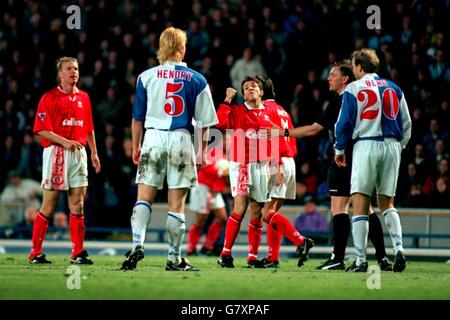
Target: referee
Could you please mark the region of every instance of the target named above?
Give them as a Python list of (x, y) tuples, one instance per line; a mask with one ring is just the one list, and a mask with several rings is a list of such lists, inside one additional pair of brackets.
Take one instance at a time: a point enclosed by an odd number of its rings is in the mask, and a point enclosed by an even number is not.
[[(319, 270), (345, 270), (344, 260), (346, 247), (351, 228), (348, 212), (350, 201), (350, 189), (351, 165), (344, 167), (338, 167), (333, 160), (330, 165), (328, 176), (329, 190), (331, 197), (331, 209), (333, 217), (333, 229), (334, 245), (333, 252), (330, 258), (316, 268)], [(317, 122), (311, 125), (299, 127), (291, 129), (280, 129), (280, 133), (289, 136), (300, 138), (314, 136), (323, 130), (327, 129), (329, 133), (329, 138), (333, 146), (335, 141), (334, 125), (337, 121), (342, 102), (342, 95), (347, 85), (355, 80), (350, 60), (344, 60), (334, 64), (331, 70), (328, 78), (329, 90), (335, 93), (329, 105)], [(392, 271), (392, 265), (386, 254), (382, 226), (378, 217), (370, 206), (369, 223), (369, 238), (374, 246), (376, 251), (376, 257), (381, 270), (388, 271)], [(352, 148), (346, 148), (346, 158), (348, 163), (351, 163)]]

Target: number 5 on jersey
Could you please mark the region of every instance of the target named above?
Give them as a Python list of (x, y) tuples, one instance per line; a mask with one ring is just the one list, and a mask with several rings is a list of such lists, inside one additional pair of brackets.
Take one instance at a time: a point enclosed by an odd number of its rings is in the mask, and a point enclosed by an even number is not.
[(184, 110), (185, 103), (182, 96), (175, 94), (181, 91), (185, 83), (181, 82), (179, 83), (166, 83), (166, 102), (164, 106), (164, 110), (168, 115), (173, 117), (178, 116), (182, 114)]

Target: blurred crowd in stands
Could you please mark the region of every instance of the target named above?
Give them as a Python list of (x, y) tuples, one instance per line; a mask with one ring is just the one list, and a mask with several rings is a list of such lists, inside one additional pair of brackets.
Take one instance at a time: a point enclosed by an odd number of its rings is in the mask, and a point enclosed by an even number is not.
[[(404, 90), (413, 120), (413, 136), (403, 156), (397, 199), (398, 207), (427, 207), (450, 208), (449, 175), (449, 103), (450, 55), (447, 29), (450, 6), (450, 1), (391, 1), (381, 4), (381, 30), (369, 30), (366, 25), (369, 14), (365, 11), (374, 1), (281, 0), (277, 1), (251, 0), (175, 0), (23, 1), (3, 0), (0, 10), (0, 193), (7, 185), (12, 170), (23, 179), (41, 180), (42, 154), (39, 138), (32, 134), (36, 108), (42, 94), (56, 85), (55, 60), (62, 55), (78, 57), (81, 77), (79, 86), (91, 95), (99, 153), (102, 163), (102, 172), (99, 176), (91, 172), (86, 208), (87, 224), (113, 226), (128, 226), (136, 190), (134, 185), (135, 169), (131, 161), (132, 147), (130, 132), (131, 115), (137, 74), (148, 68), (157, 65), (156, 54), (160, 31), (170, 24), (186, 30), (188, 38), (185, 62), (207, 78), (217, 107), (224, 97), (226, 87), (233, 86), (238, 89), (244, 76), (263, 73), (271, 77), (276, 87), (278, 101), (291, 114), (295, 127), (313, 123), (328, 104), (330, 96), (326, 79), (333, 62), (350, 56), (353, 50), (368, 47), (376, 49), (381, 61), (379, 75), (395, 81)], [(305, 197), (313, 195), (321, 204), (328, 204), (326, 173), (332, 156), (328, 138), (325, 133), (321, 136), (298, 141), (297, 171), (297, 200), (290, 203), (303, 204)], [(73, 3), (81, 8), (81, 29), (68, 30), (66, 7)], [(159, 200), (166, 201), (164, 193), (159, 193)]]

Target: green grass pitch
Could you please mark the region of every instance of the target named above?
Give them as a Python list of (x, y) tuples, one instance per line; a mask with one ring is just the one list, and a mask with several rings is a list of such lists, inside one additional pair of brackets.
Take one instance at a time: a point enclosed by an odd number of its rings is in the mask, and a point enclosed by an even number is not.
[[(314, 269), (322, 260), (311, 259), (301, 268), (296, 267), (296, 259), (281, 259), (279, 270), (269, 269), (245, 269), (245, 258), (236, 258), (235, 269), (222, 269), (217, 265), (216, 258), (204, 257), (191, 257), (191, 263), (200, 268), (200, 272), (164, 272), (165, 257), (148, 255), (138, 265), (137, 271), (119, 271), (123, 256), (92, 256), (94, 266), (81, 266), (77, 269), (70, 269), (69, 258), (61, 255), (47, 256), (53, 261), (53, 265), (28, 265), (26, 254), (1, 254), (0, 259), (0, 299), (47, 299), (70, 300), (74, 299), (105, 300), (109, 299), (182, 300), (298, 300), (312, 299), (317, 300), (355, 299), (369, 300), (450, 299), (450, 264), (427, 262), (408, 262), (406, 271), (402, 273), (387, 272), (360, 274), (337, 271), (319, 271)], [(375, 261), (369, 261), (369, 265), (375, 265)]]

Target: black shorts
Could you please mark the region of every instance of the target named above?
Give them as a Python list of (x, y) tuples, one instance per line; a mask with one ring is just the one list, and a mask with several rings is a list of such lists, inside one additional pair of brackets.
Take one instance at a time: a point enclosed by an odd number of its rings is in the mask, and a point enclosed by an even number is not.
[(347, 167), (338, 167), (333, 159), (328, 172), (328, 177), (329, 191), (331, 196), (350, 197), (351, 167), (351, 156), (349, 157), (347, 151), (346, 154)]

